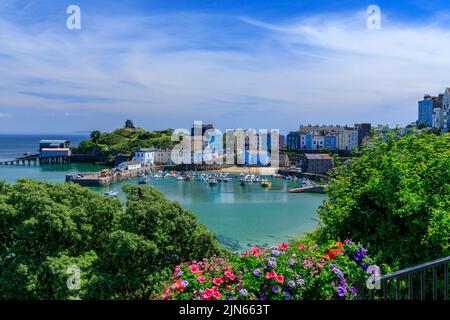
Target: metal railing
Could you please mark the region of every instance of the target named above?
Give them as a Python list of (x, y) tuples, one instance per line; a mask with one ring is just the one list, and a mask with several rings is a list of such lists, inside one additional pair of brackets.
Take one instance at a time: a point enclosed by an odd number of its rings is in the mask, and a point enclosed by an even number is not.
[[(391, 299), (394, 294), (396, 300), (404, 299), (404, 295), (401, 290), (407, 288), (407, 300), (419, 299), (423, 300), (431, 298), (435, 300), (441, 299), (448, 300), (448, 265), (450, 261), (450, 256), (445, 257), (397, 271), (386, 275), (376, 277), (375, 279), (380, 285), (382, 292), (381, 299)], [(431, 270), (431, 287), (427, 287), (427, 276)], [(374, 299), (378, 294), (371, 289), (370, 297), (364, 297)], [(415, 290), (418, 286), (419, 291)]]

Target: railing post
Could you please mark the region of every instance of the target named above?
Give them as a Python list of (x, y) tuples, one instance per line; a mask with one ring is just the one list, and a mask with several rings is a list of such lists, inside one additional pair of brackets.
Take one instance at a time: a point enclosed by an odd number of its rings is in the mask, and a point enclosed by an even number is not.
[(387, 289), (388, 280), (384, 280), (382, 281), (383, 295), (383, 299), (386, 300), (387, 300), (388, 296), (388, 291), (387, 293), (388, 289), (387, 291), (388, 287)]
[(444, 299), (447, 300), (448, 300), (448, 264), (447, 262), (444, 266)]
[(413, 275), (411, 272), (408, 276), (408, 298), (409, 300), (413, 300)]
[(425, 298), (425, 290), (424, 275), (425, 271), (422, 270), (420, 273), (420, 284), (421, 292), (420, 297), (421, 295), (421, 300), (424, 300)]
[(433, 267), (432, 270), (432, 274), (433, 294), (433, 300), (437, 300), (437, 272), (436, 267)]

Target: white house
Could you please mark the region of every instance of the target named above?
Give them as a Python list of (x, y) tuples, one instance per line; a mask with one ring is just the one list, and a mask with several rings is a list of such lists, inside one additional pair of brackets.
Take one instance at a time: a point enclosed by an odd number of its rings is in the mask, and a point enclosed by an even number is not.
[(154, 162), (157, 164), (170, 164), (172, 163), (171, 158), (171, 154), (172, 150), (170, 149), (157, 149), (155, 153)]
[(120, 163), (118, 167), (123, 170), (135, 170), (141, 168), (142, 166), (141, 162), (134, 160), (130, 161), (128, 161)]
[(139, 161), (142, 165), (154, 165), (155, 161), (155, 157), (157, 150), (153, 148), (141, 148), (135, 152), (135, 156), (133, 160)]

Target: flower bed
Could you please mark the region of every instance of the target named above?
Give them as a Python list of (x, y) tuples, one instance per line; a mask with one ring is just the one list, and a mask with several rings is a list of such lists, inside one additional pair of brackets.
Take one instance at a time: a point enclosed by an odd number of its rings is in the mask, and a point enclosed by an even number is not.
[(358, 294), (356, 285), (363, 283), (369, 276), (366, 271), (372, 260), (367, 254), (367, 250), (360, 245), (347, 240), (343, 243), (339, 242), (331, 242), (325, 245), (294, 243), (289, 245), (284, 244), (266, 249), (252, 248), (241, 255), (235, 255), (228, 259), (215, 256), (198, 261), (187, 262), (176, 267), (169, 284), (161, 295), (157, 295), (155, 299), (196, 300), (210, 300), (214, 299), (225, 300), (256, 300), (347, 299), (356, 299)]

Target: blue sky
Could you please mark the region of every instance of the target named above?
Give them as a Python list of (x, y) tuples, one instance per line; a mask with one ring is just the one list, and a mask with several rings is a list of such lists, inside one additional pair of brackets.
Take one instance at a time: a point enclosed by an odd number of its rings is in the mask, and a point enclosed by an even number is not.
[[(426, 93), (437, 94), (450, 85), (450, 58), (450, 3), (446, 1), (379, 1), (239, 0), (154, 1), (150, 0), (104, 1), (1, 0), (0, 8), (0, 133), (76, 132), (97, 129), (106, 131), (120, 126), (127, 117), (145, 129), (180, 128), (187, 127), (195, 120), (211, 121), (219, 128), (278, 128), (283, 132), (296, 129), (300, 123), (343, 124), (366, 122), (404, 125), (417, 119), (417, 101)], [(382, 30), (366, 29), (366, 7), (371, 4), (377, 4), (382, 10)], [(81, 30), (67, 30), (66, 25), (66, 9), (71, 3), (81, 7)]]

